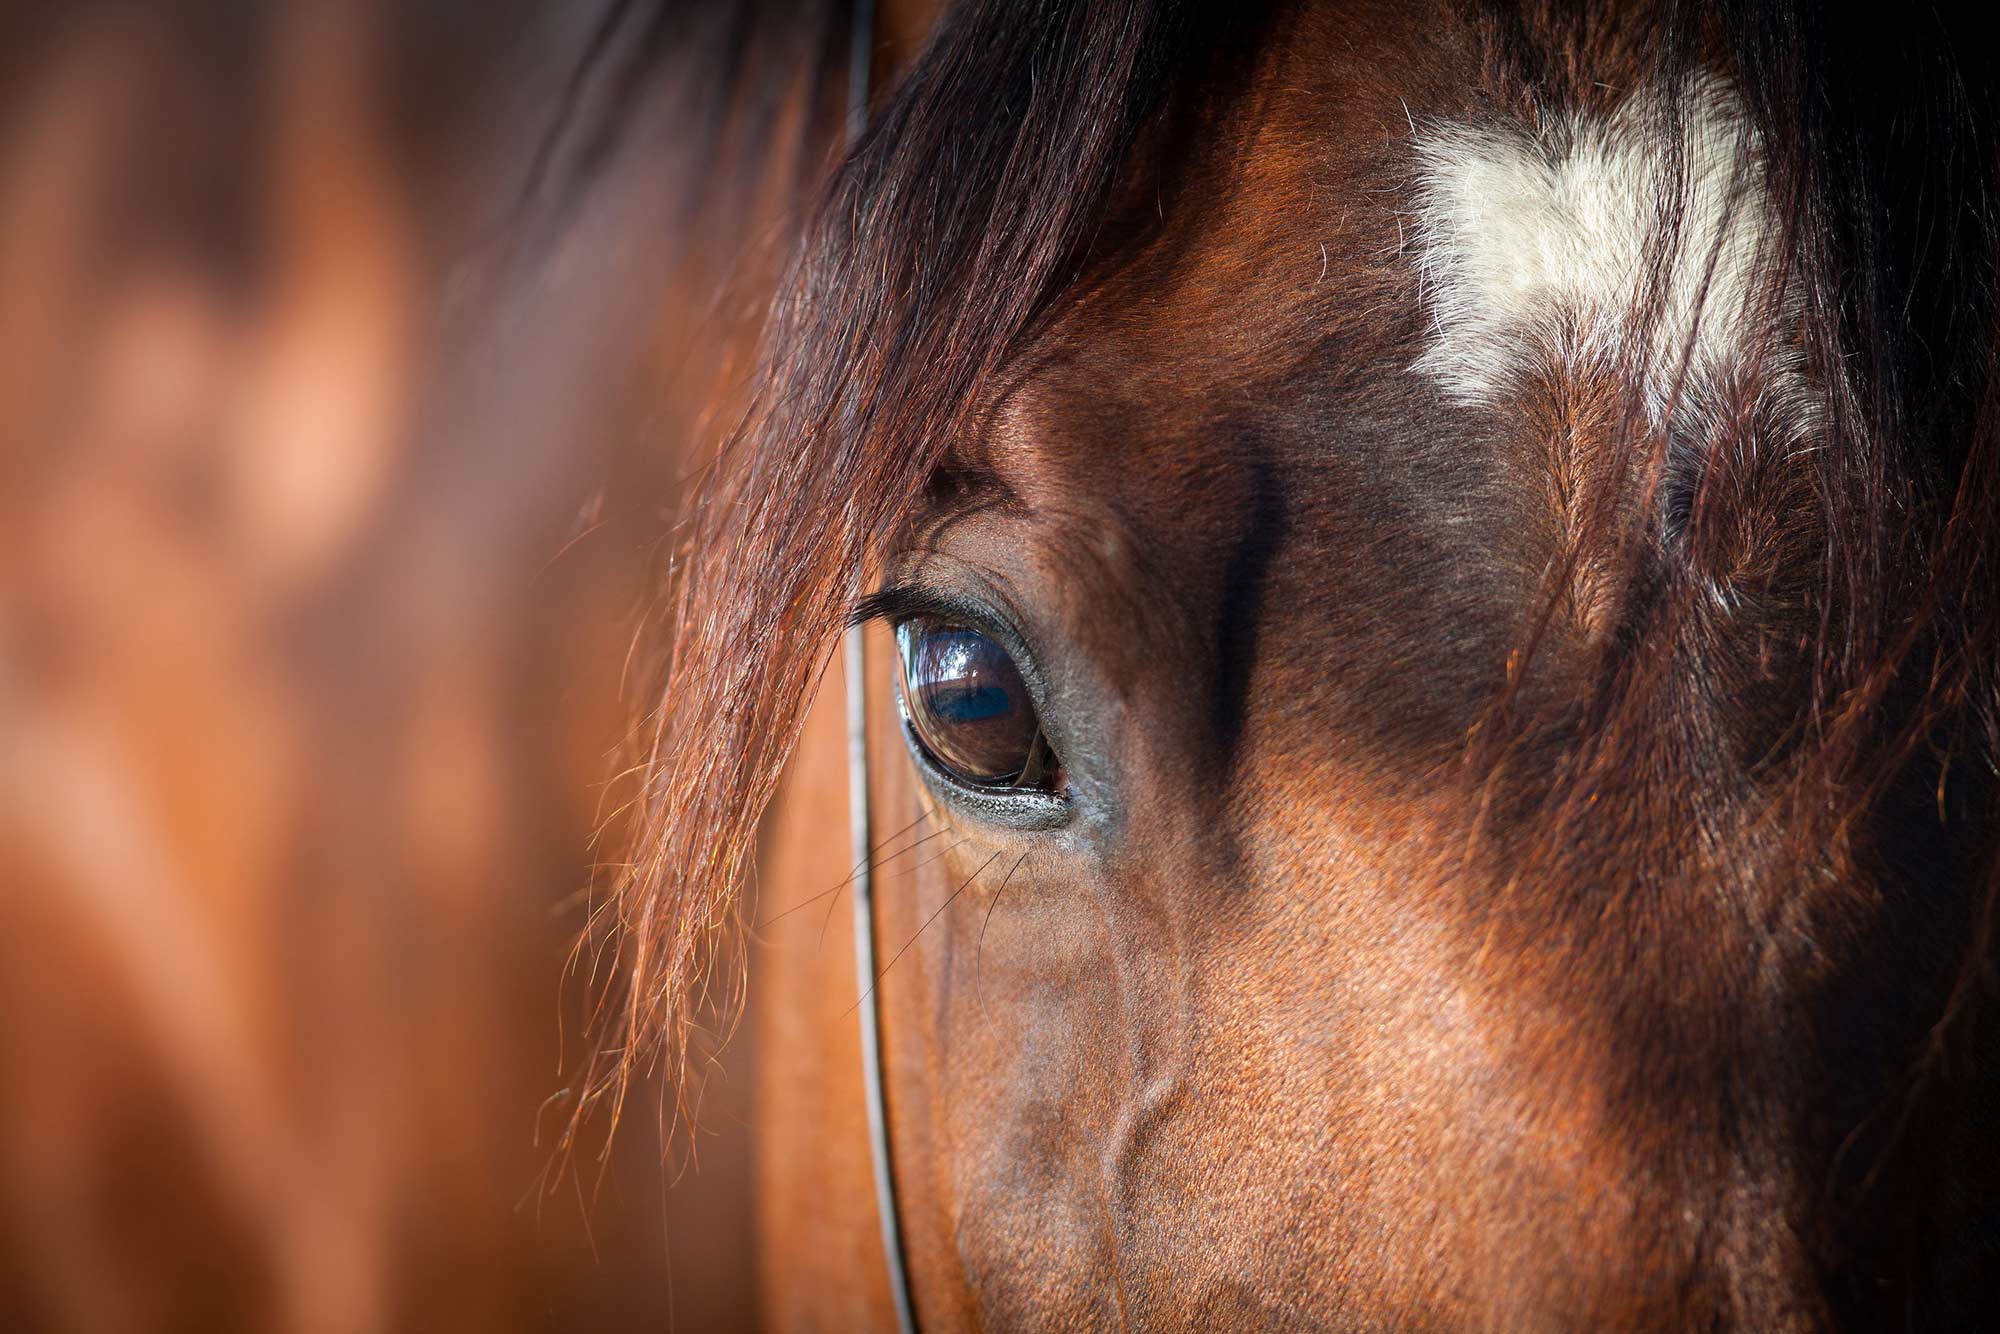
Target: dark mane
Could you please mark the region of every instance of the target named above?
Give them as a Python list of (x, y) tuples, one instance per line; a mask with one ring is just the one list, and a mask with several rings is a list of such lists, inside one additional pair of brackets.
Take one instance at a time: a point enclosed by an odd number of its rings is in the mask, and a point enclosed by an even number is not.
[(675, 1068), (685, 1055), (691, 1002), (733, 924), (732, 909), (766, 807), (868, 562), (980, 397), (982, 385), (1074, 272), (1104, 197), (1141, 126), (1199, 57), (1201, 26), (1175, 6), (1108, 3), (1023, 5), (992, 1), (954, 9), (825, 191), (773, 309), (753, 406), (720, 449), (718, 465), (684, 521), (662, 702), (646, 738), (634, 868), (615, 901), (626, 1009), (591, 1088), (621, 1092), (635, 1066), (662, 1053)]
[[(624, 1001), (592, 1086), (616, 1099), (640, 1064), (682, 1061), (704, 976), (727, 941), (758, 828), (861, 580), (949, 447), (976, 419), (996, 376), (1083, 271), (1111, 196), (1141, 134), (1172, 101), (1201, 88), (1223, 29), (1185, 6), (1144, 0), (986, 0), (955, 8), (822, 194), (772, 312), (752, 407), (729, 437), (676, 542), (671, 643), (658, 711), (649, 719), (633, 869), (615, 899)], [(1593, 33), (1584, 7), (1526, 5), (1479, 14), (1491, 78), (1523, 106), (1558, 106), (1588, 94), (1573, 84), (1581, 43), (1622, 42), (1671, 80), (1714, 62), (1732, 70), (1756, 124), (1804, 299), (1807, 359), (1828, 376), (1827, 435), (1809, 460), (1810, 492), (1800, 513), (1754, 512), (1724, 487), (1698, 493), (1689, 537), (1668, 569), (1628, 547), (1618, 657), (1637, 662), (1686, 622), (1708, 566), (1735, 544), (1798, 539), (1818, 544), (1794, 652), (1813, 682), (1785, 742), (1805, 757), (1784, 817), (1801, 867), (1825, 841), (1866, 846), (1869, 822), (1908, 817), (1910, 791), (1934, 792), (1939, 815), (1993, 831), (2000, 714), (1995, 694), (2000, 576), (2000, 376), (1995, 375), (1994, 80), (1953, 57), (1971, 45), (1942, 21), (1859, 23), (1789, 5), (1733, 6), (1721, 15), (1671, 4), (1640, 31)], [(1609, 661), (1594, 721), (1605, 740), (1562, 771), (1546, 801), (1578, 811), (1653, 704), (1644, 675)], [(1987, 905), (1955, 968), (1964, 979), (1938, 1023), (1965, 1012), (1992, 959), (2000, 850), (1989, 832), (1976, 854)], [(1646, 478), (1623, 477), (1600, 511), (1610, 516)]]

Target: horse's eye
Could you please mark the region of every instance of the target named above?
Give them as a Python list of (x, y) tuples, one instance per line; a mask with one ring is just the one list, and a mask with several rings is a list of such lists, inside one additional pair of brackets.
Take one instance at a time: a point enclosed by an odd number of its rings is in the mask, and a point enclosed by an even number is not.
[(901, 621), (896, 632), (901, 656), (903, 696), (912, 731), (933, 761), (952, 776), (975, 786), (1042, 787), (1049, 775), (1049, 753), (1031, 697), (1017, 665), (999, 644), (981, 632), (923, 616)]

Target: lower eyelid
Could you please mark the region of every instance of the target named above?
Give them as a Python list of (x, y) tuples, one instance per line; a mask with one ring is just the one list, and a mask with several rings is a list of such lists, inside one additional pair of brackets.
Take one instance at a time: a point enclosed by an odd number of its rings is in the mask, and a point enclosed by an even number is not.
[(1070, 822), (1073, 801), (1066, 795), (1040, 789), (979, 788), (954, 778), (929, 755), (904, 718), (903, 736), (927, 788), (945, 805), (981, 821), (1023, 833), (1051, 832)]

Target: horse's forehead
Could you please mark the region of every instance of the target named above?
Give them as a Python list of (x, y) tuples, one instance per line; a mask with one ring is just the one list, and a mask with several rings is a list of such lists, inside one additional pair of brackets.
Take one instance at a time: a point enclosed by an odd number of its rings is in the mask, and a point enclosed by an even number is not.
[[(1336, 646), (1366, 642), (1365, 631), (1304, 592), (1327, 586), (1353, 592), (1335, 605), (1378, 611), (1375, 633), (1462, 662), (1504, 661), (1516, 622), (1545, 596), (1544, 571), (1591, 559), (1590, 532), (1560, 484), (1570, 460), (1650, 447), (1619, 409), (1627, 390), (1671, 386), (1678, 366), (1695, 390), (1758, 378), (1779, 408), (1803, 398), (1785, 319), (1795, 310), (1782, 283), (1755, 143), (1726, 84), (1704, 77), (1688, 89), (1680, 245), (1656, 247), (1655, 184), (1680, 161), (1655, 126), (1671, 110), (1643, 86), (1552, 123), (1512, 118), (1438, 91), (1406, 99), (1339, 77), (1293, 81), (1211, 137), (1193, 189), (1168, 198), (1163, 226), (1077, 304), (1002, 403), (991, 438), (993, 470), (1044, 524), (1047, 548), (1088, 551), (1102, 580), (1077, 582), (1210, 611), (1210, 586), (1244, 551), (1265, 550), (1269, 579), (1302, 595), (1272, 599), (1272, 630)], [(1621, 323), (1650, 289), (1663, 278), (1651, 340), (1628, 337)], [(1598, 604), (1582, 597), (1557, 631), (1585, 643), (1601, 631)], [(1704, 318), (1688, 359), (1652, 355), (1683, 340), (1699, 310)], [(1480, 685), (1469, 670), (1452, 688), (1453, 722)], [(1355, 660), (1348, 678), (1363, 680), (1377, 664)], [(1685, 428), (1689, 450), (1706, 421)]]
[(1267, 47), (1267, 59), (1239, 93), (1190, 137), (1181, 161), (1159, 178), (1147, 171), (1131, 184), (1127, 205), (1148, 215), (1136, 241), (1087, 287), (1036, 344), (994, 418), (1010, 467), (1029, 481), (1074, 476), (1079, 455), (1116, 457), (1135, 485), (1157, 475), (1180, 482), (1189, 466), (1230, 464), (1231, 436), (1203, 428), (1220, 416), (1254, 417), (1260, 405), (1313, 386), (1315, 354), (1336, 347), (1350, 382), (1406, 375), (1423, 319), (1416, 245), (1417, 124), (1426, 117), (1464, 114), (1464, 97), (1441, 90), (1452, 53), (1410, 54), (1425, 45), (1394, 32), (1400, 18), (1378, 24), (1303, 30)]
[[(1669, 398), (1684, 343), (1693, 389), (1757, 378), (1773, 403), (1796, 406), (1805, 396), (1789, 326), (1796, 323), (1796, 291), (1783, 280), (1782, 243), (1756, 143), (1733, 88), (1709, 75), (1672, 100), (1648, 85), (1532, 123), (1438, 87), (1449, 51), (1386, 79), (1366, 49), (1340, 45), (1317, 79), (1295, 78), (1300, 60), (1271, 68), (1237, 115), (1220, 117), (1153, 233), (1061, 320), (997, 418), (1007, 464), (1032, 488), (1116, 467), (1121, 488), (1144, 491), (1149, 479), (1184, 490), (1188, 471), (1247, 466), (1235, 431), (1209, 429), (1225, 416), (1241, 423), (1309, 397), (1324, 407), (1377, 409), (1400, 394), (1437, 393), (1450, 403), (1468, 448), (1541, 430), (1546, 397), (1574, 407), (1614, 373), (1655, 407)], [(1665, 224), (1661, 189), (1682, 169), (1675, 226)], [(1676, 106), (1685, 112), (1685, 139), (1670, 142), (1659, 130)]]

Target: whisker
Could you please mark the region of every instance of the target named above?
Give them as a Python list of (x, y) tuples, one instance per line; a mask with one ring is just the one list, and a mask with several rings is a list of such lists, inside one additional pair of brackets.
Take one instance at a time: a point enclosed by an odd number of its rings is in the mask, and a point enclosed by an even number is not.
[[(936, 830), (880, 863), (875, 865), (873, 869), (880, 870), (899, 858), (908, 854), (924, 843), (946, 832), (943, 828)], [(830, 903), (819, 934), (819, 945), (823, 948), (825, 939), (838, 904), (837, 897)], [(838, 890), (845, 887), (853, 882), (854, 877), (850, 876), (842, 885), (835, 887), (836, 895)], [(945, 853), (949, 853), (953, 848), (946, 848)]]
[[(761, 930), (833, 894), (853, 883), (862, 868), (863, 863), (858, 863), (843, 879), (827, 889), (820, 891), (764, 920), (753, 925), (752, 930)], [(886, 865), (887, 861), (873, 862), (886, 846), (909, 832), (929, 817), (927, 812), (901, 829), (883, 839), (870, 853), (870, 862), (877, 870)], [(888, 860), (891, 861), (913, 850), (933, 834), (892, 855)]]
[(949, 855), (959, 847), (963, 846), (970, 839), (962, 837), (959, 841), (940, 851), (933, 856), (909, 869), (909, 874), (913, 875)]
[(845, 1013), (851, 1015), (874, 994), (876, 986), (921, 936), (951, 905), (1001, 854), (997, 850), (956, 889), (946, 899), (927, 919), (881, 970), (877, 972), (870, 986)]
[(985, 935), (994, 911), (1001, 896), (1014, 875), (1026, 861), (1029, 854), (1024, 852), (1005, 876), (996, 891), (983, 918), (975, 953), (975, 990), (983, 1017), (990, 1025), (990, 1015), (983, 996), (983, 944)]
[(761, 931), (817, 903), (831, 895), (835, 895), (852, 883), (855, 875), (851, 874), (847, 877), (826, 889), (817, 892), (764, 920), (753, 924), (752, 931)]

